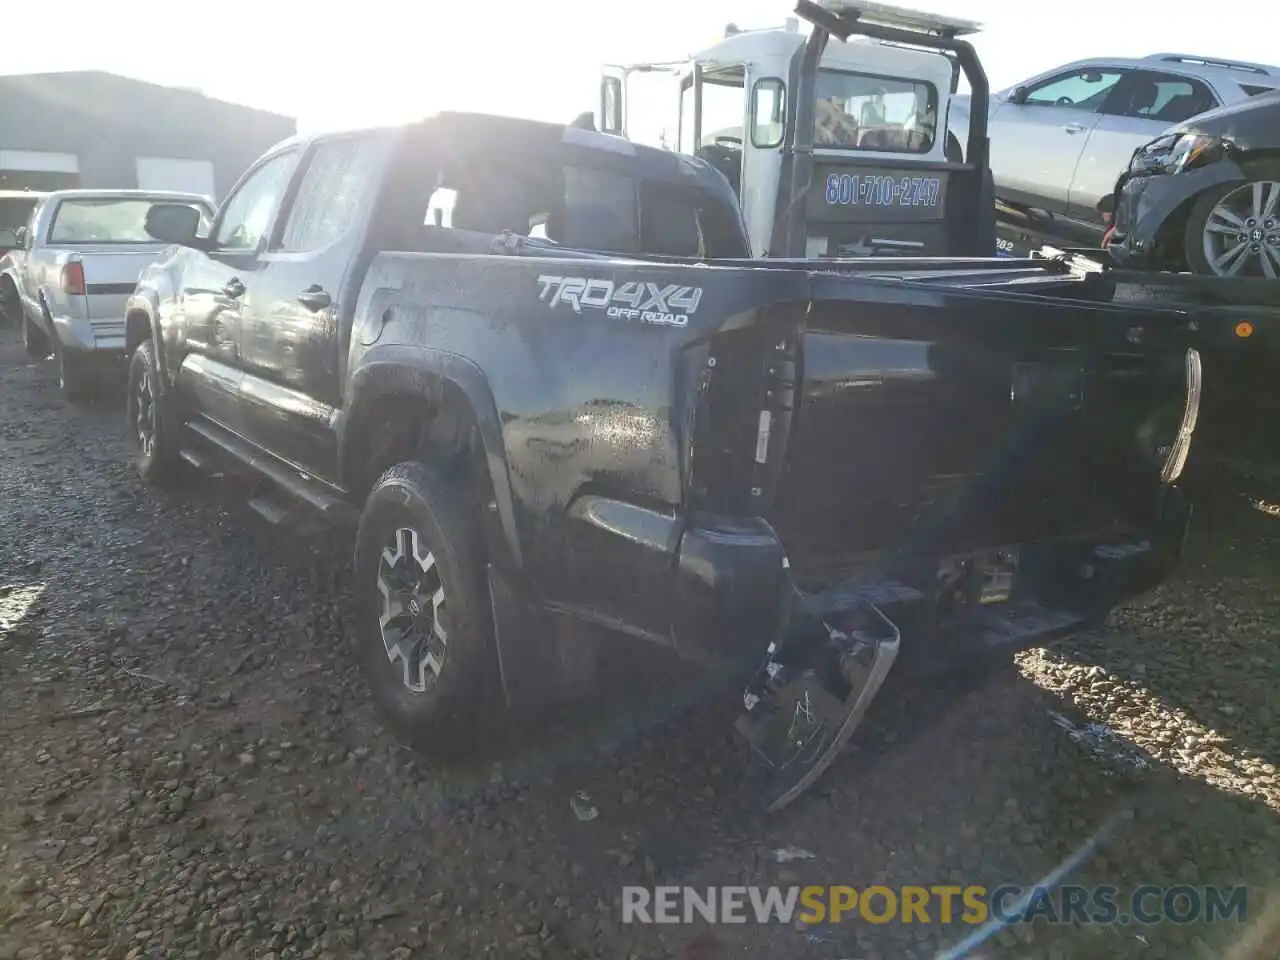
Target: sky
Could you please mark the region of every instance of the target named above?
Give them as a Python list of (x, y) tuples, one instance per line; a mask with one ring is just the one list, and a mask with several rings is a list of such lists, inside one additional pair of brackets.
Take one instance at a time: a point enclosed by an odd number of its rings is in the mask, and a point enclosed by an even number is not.
[[(58, 5), (58, 29), (36, 42), (6, 45), (0, 73), (101, 69), (163, 84), (196, 87), (211, 96), (293, 115), (303, 131), (401, 122), (442, 109), (478, 110), (564, 122), (595, 106), (602, 63), (679, 59), (718, 40), (729, 21), (743, 28), (781, 26), (793, 7), (787, 0), (645, 0), (636, 4), (564, 0), (449, 3), (445, 0), (367, 0), (330, 6), (291, 0), (220, 0), (216, 3), (65, 0)], [(1187, 0), (1075, 0), (1067, 5), (1006, 0), (896, 0), (901, 5), (978, 20), (986, 28), (974, 40), (995, 90), (1057, 65), (1088, 56), (1135, 56), (1172, 51), (1263, 62), (1279, 60), (1280, 5), (1272, 0), (1216, 0), (1209, 15), (1194, 16), (1199, 5)]]

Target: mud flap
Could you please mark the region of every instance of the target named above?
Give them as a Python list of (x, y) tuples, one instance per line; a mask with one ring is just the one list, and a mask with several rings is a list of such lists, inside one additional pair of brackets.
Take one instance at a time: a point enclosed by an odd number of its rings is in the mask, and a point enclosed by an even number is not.
[(767, 811), (772, 813), (782, 809), (816, 782), (860, 724), (898, 656), (902, 636), (896, 625), (875, 605), (864, 601), (834, 624), (824, 620), (817, 623), (826, 636), (787, 642), (772, 650), (767, 661), (744, 695), (744, 712), (734, 725), (767, 765), (766, 779)]

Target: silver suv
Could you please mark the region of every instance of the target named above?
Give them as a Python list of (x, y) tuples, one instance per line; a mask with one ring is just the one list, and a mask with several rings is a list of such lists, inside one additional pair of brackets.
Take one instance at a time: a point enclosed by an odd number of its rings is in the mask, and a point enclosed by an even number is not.
[[(1134, 151), (1150, 142), (1171, 126), (1213, 109), (1280, 88), (1280, 67), (1163, 52), (1139, 59), (1093, 58), (1053, 68), (1012, 87), (992, 94), (989, 115), (990, 163), (998, 197), (1005, 203), (1045, 211), (1101, 226), (1100, 204), (1112, 194), (1118, 176), (1127, 168)], [(949, 126), (962, 143), (967, 142), (968, 98), (954, 100)]]

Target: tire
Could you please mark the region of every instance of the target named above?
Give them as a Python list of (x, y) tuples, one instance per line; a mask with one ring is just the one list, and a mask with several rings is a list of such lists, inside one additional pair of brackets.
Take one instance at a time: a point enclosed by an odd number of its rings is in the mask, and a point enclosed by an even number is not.
[(68, 351), (62, 343), (55, 338), (53, 340), (53, 351), (57, 367), (58, 386), (65, 399), (76, 403), (89, 399), (96, 393), (98, 369), (92, 358), (79, 355), (76, 351)]
[(0, 323), (12, 323), (17, 324), (23, 321), (23, 313), (20, 300), (17, 295), (16, 290), (11, 280), (7, 278), (0, 279)]
[(126, 409), (127, 419), (133, 433), (136, 450), (134, 460), (136, 471), (142, 480), (153, 486), (170, 486), (182, 477), (185, 465), (180, 456), (180, 442), (181, 422), (161, 385), (154, 343), (149, 339), (139, 344), (132, 356), (128, 372)]
[[(358, 622), (355, 631), (356, 655), (379, 711), (398, 737), (429, 754), (456, 758), (474, 750), (497, 702), (497, 663), (479, 527), (462, 487), (420, 462), (405, 462), (388, 469), (374, 485), (362, 511), (356, 541), (354, 571)], [(380, 621), (389, 604), (398, 598), (398, 608), (411, 614), (388, 622), (386, 638)], [(405, 627), (418, 631), (411, 647), (402, 633)]]
[[(1270, 167), (1256, 172), (1252, 179), (1222, 184), (1205, 191), (1196, 198), (1190, 209), (1182, 238), (1184, 259), (1189, 270), (1197, 275), (1208, 276), (1224, 275), (1212, 265), (1206, 252), (1205, 230), (1216, 207), (1225, 200), (1245, 219), (1251, 214), (1253, 187), (1257, 184), (1269, 185), (1268, 191), (1280, 191), (1280, 167)], [(1245, 230), (1251, 238), (1257, 230), (1258, 239), (1257, 252), (1252, 248), (1245, 256), (1245, 261), (1237, 274), (1225, 274), (1232, 276), (1268, 276), (1272, 279), (1280, 279), (1280, 213), (1273, 212), (1269, 218), (1247, 219)]]
[(49, 337), (28, 318), (24, 316), (21, 319), (24, 349), (29, 356), (38, 359), (42, 359), (48, 356), (50, 352)]

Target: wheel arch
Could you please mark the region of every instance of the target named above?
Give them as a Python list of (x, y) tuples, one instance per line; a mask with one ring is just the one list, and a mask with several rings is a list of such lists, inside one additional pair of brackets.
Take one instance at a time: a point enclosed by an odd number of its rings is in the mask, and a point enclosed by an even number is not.
[(136, 293), (126, 301), (125, 310), (125, 349), (128, 356), (132, 355), (143, 341), (149, 339), (153, 341), (156, 353), (156, 362), (160, 376), (160, 389), (165, 389), (168, 385), (169, 373), (155, 304), (149, 297)]
[(339, 479), (356, 500), (362, 500), (383, 470), (396, 461), (431, 451), (434, 456), (467, 455), (467, 466), (483, 480), (481, 516), (489, 557), (500, 565), (518, 569), (522, 566), (522, 553), (515, 522), (505, 446), (494, 398), (485, 374), (474, 363), (459, 356), (427, 348), (392, 346), (372, 349), (354, 369), (348, 381), (346, 402), (337, 422)]

